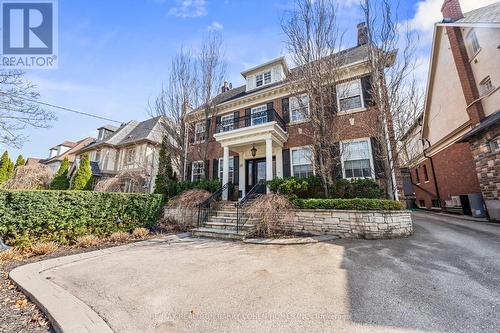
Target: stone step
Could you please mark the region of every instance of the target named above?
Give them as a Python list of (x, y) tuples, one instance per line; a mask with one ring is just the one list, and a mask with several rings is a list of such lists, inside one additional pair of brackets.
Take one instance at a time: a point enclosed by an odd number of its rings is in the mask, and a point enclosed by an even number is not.
[(236, 233), (238, 232), (231, 230), (219, 229), (207, 228), (203, 227), (201, 228), (197, 228), (191, 230), (193, 237), (201, 237), (221, 239), (240, 240), (244, 240), (247, 234), (243, 232)]
[[(217, 221), (210, 221), (209, 219), (209, 221), (205, 223), (203, 227), (207, 228), (218, 229), (232, 230), (236, 230), (236, 223), (231, 222)], [(250, 222), (246, 222), (243, 226), (240, 226), (240, 230), (245, 231), (255, 230), (255, 225)]]

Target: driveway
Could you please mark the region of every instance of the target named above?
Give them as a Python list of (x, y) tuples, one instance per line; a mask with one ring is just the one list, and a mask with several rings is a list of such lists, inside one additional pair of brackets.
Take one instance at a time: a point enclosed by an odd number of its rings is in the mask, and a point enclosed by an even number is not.
[(308, 331), (365, 332), (402, 332), (425, 331), (468, 332), (497, 332), (500, 325), (500, 226), (461, 220), (428, 213), (414, 213), (415, 235), (407, 239), (375, 241), (357, 240), (340, 240), (328, 243), (289, 246), (257, 245), (189, 238), (173, 242), (149, 241), (127, 251), (119, 251), (47, 270), (42, 274), (93, 308), (117, 332), (297, 332)]

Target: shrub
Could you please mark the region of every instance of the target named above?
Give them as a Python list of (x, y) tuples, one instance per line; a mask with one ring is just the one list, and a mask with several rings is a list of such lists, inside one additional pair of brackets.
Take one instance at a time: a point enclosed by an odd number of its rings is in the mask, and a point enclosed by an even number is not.
[(58, 245), (54, 242), (50, 241), (51, 242), (40, 242), (33, 245), (29, 248), (29, 252), (34, 255), (45, 255), (49, 253), (51, 253), (57, 250), (58, 249)]
[(132, 232), (132, 237), (136, 239), (140, 239), (144, 238), (149, 234), (149, 230), (145, 228), (135, 228)]
[(221, 182), (217, 179), (212, 180), (202, 180), (193, 182), (189, 181), (175, 182), (169, 182), (167, 185), (167, 196), (170, 198), (178, 195), (188, 190), (194, 189), (198, 189), (205, 190), (211, 193), (216, 192), (221, 186)]
[(255, 226), (257, 235), (270, 237), (282, 234), (284, 229), (281, 226), (283, 222), (289, 218), (289, 215), (293, 206), (285, 196), (277, 194), (269, 194), (258, 197), (251, 203), (248, 209), (248, 213), (250, 216), (258, 219)]
[(312, 177), (304, 178), (289, 177), (283, 178), (276, 178), (272, 180), (267, 182), (271, 192), (288, 196), (290, 198), (297, 198), (324, 197), (323, 190), (321, 186), (320, 180), (314, 176), (310, 176)]
[(86, 236), (82, 236), (77, 239), (75, 244), (77, 247), (81, 247), (86, 248), (95, 246), (99, 245), (101, 241), (97, 236), (93, 235), (84, 235)]
[(69, 188), (68, 172), (69, 168), (69, 161), (67, 157), (65, 157), (61, 163), (61, 164), (50, 185), (50, 189), (55, 190), (65, 190)]
[(196, 207), (201, 203), (207, 199), (211, 194), (210, 192), (205, 190), (194, 189), (192, 190), (188, 190), (173, 198), (169, 201), (169, 205), (174, 207), (187, 208), (192, 208)]
[(109, 241), (117, 243), (126, 241), (130, 238), (130, 234), (126, 232), (120, 231), (119, 231), (112, 233), (109, 237)]
[(296, 208), (303, 209), (325, 209), (348, 210), (403, 210), (404, 208), (403, 204), (398, 201), (375, 199), (366, 199), (356, 198), (354, 199), (295, 199), (292, 201)]
[(22, 254), (16, 249), (12, 248), (11, 249), (0, 251), (0, 262), (3, 262), (15, 260), (19, 260), (22, 258)]
[(52, 241), (61, 244), (73, 243), (78, 237), (91, 234), (104, 238), (116, 231), (124, 231), (129, 232), (137, 227), (153, 228), (163, 202), (163, 196), (151, 194), (104, 193), (85, 191), (10, 191), (0, 190), (0, 235), (6, 243), (12, 246), (27, 247), (34, 243)]
[(50, 170), (46, 165), (38, 164), (32, 164), (34, 165), (23, 166), (19, 166), (15, 169), (13, 177), (4, 183), (3, 188), (14, 190), (35, 190), (48, 189), (49, 186), (53, 178), (53, 176)]
[(92, 174), (89, 157), (88, 152), (82, 155), (80, 163), (73, 179), (71, 183), (71, 190), (91, 190), (91, 184)]
[(335, 188), (332, 197), (339, 198), (369, 198), (378, 199), (383, 198), (384, 194), (384, 190), (372, 179), (357, 179), (353, 180), (343, 179), (338, 179), (335, 184)]

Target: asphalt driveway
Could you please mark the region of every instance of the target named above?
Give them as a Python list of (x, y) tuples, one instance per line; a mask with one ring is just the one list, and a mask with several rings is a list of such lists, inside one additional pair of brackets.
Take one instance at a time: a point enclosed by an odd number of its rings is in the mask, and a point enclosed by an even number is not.
[(117, 332), (297, 332), (301, 331), (375, 332), (445, 331), (450, 332), (497, 332), (500, 325), (500, 226), (466, 221), (431, 214), (414, 213), (415, 235), (407, 239), (377, 241), (347, 240), (295, 246), (255, 245), (220, 241), (189, 239), (174, 241), (150, 241), (127, 251), (120, 251), (47, 270), (42, 274), (93, 308)]

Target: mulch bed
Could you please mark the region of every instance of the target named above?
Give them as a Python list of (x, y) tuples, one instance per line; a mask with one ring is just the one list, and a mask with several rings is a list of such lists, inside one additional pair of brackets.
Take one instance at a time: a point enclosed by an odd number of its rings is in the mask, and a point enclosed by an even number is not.
[(138, 241), (157, 238), (168, 234), (152, 234), (141, 240), (132, 240), (119, 243), (105, 242), (95, 247), (83, 248), (62, 247), (55, 251), (49, 254), (41, 256), (34, 256), (20, 260), (16, 260), (5, 262), (0, 262), (0, 333), (25, 332), (32, 332), (36, 333), (47, 332), (55, 332), (47, 318), (36, 305), (29, 300), (8, 278), (8, 273), (16, 267), (43, 260), (107, 248), (115, 246), (119, 246)]

